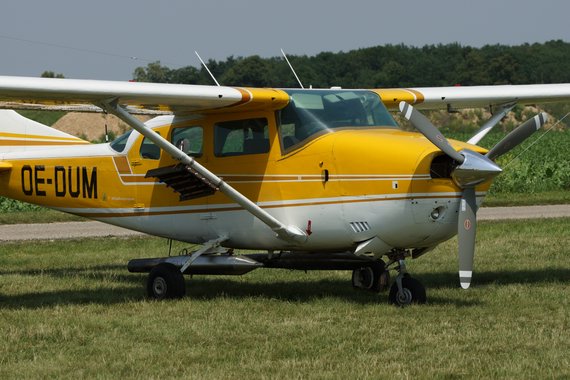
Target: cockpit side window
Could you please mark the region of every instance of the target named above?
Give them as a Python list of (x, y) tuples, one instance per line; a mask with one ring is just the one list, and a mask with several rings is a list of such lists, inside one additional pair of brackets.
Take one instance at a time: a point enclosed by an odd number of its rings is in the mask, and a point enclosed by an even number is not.
[(174, 128), (171, 135), (171, 142), (177, 147), (185, 153), (191, 156), (201, 156), (203, 151), (203, 128), (200, 126), (192, 126), (188, 127), (184, 127)]
[(268, 122), (266, 118), (257, 118), (255, 119), (250, 119), (221, 122), (216, 123), (214, 127), (214, 150), (215, 156), (219, 157), (254, 154), (268, 153), (270, 148)]

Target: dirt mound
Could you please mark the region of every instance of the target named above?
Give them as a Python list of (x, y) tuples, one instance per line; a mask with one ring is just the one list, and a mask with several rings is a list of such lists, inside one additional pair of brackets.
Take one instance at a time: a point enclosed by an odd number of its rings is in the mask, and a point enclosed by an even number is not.
[[(129, 129), (127, 125), (115, 116), (109, 115), (90, 113), (79, 113), (73, 112), (65, 115), (55, 123), (52, 127), (59, 130), (90, 141), (98, 140), (103, 141), (105, 132), (105, 124), (107, 124), (107, 128), (110, 134), (112, 132), (115, 136), (119, 136)], [(145, 116), (140, 116), (139, 119), (146, 122), (151, 117)]]

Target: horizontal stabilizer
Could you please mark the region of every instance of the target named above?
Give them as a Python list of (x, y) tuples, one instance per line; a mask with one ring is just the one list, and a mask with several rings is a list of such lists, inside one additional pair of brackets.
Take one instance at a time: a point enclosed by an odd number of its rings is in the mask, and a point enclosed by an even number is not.
[(0, 152), (3, 153), (15, 151), (23, 151), (45, 149), (53, 148), (55, 146), (64, 146), (85, 144), (89, 144), (89, 142), (26, 118), (14, 111), (8, 110), (0, 110)]

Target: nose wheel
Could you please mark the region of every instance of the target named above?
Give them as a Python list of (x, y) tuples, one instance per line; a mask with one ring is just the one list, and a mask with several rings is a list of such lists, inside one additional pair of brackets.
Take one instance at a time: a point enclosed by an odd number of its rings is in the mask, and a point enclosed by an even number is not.
[(390, 288), (389, 297), (389, 303), (402, 307), (414, 304), (423, 304), (427, 302), (426, 292), (424, 286), (417, 280), (408, 275), (406, 275), (400, 278), (402, 284), (398, 286), (398, 278)]
[(405, 260), (405, 252), (397, 252), (394, 256), (392, 256), (389, 265), (397, 262), (398, 266), (395, 268), (398, 272), (394, 282), (390, 288), (389, 297), (390, 303), (400, 307), (404, 307), (413, 304), (425, 304), (427, 301), (426, 291), (424, 286), (416, 279), (410, 276), (406, 269)]

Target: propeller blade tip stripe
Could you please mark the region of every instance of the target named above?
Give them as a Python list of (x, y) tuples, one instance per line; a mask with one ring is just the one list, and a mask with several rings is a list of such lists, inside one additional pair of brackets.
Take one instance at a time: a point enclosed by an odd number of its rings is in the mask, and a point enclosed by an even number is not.
[(408, 121), (409, 119), (410, 121), (413, 110), (413, 107), (409, 104), (404, 101), (403, 101), (399, 103), (399, 107), (400, 111)]
[(462, 270), (459, 271), (460, 283), (462, 288), (465, 289), (469, 288), (471, 281), (472, 275), (472, 271), (460, 271)]
[(534, 117), (533, 120), (535, 124), (536, 130), (539, 130), (548, 120), (548, 116), (546, 113), (542, 112), (541, 112)]

